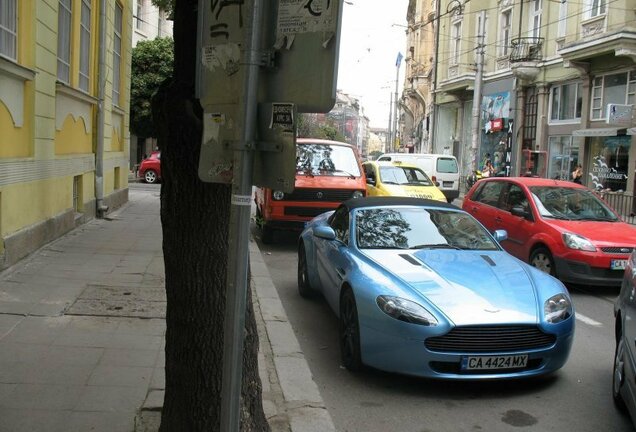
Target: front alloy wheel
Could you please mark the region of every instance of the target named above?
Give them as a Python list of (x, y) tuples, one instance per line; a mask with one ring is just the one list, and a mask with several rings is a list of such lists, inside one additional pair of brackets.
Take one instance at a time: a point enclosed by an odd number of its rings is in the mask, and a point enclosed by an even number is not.
[(621, 334), (617, 342), (614, 359), (613, 383), (612, 388), (612, 394), (615, 405), (620, 410), (624, 412), (627, 410), (623, 399), (621, 395), (621, 390), (624, 384), (624, 369), (625, 347), (622, 335)]
[(343, 364), (349, 371), (356, 372), (361, 370), (363, 366), (361, 360), (360, 337), (357, 308), (354, 295), (352, 289), (346, 289), (343, 293), (340, 302), (340, 343), (341, 359)]
[(533, 251), (530, 257), (530, 264), (540, 270), (553, 276), (556, 276), (556, 271), (553, 258), (549, 250), (543, 247), (539, 247)]

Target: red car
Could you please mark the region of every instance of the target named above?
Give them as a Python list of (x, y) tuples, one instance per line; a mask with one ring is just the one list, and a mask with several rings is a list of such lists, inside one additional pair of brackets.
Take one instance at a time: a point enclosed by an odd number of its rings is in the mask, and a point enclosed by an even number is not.
[(161, 178), (160, 151), (153, 151), (150, 156), (142, 161), (139, 168), (138, 173), (138, 177), (142, 177), (146, 183), (154, 183), (158, 182)]
[(507, 239), (501, 244), (504, 249), (518, 258), (566, 282), (589, 285), (606, 286), (620, 286), (629, 256), (636, 245), (636, 227), (623, 222), (618, 214), (588, 188), (571, 182), (529, 177), (506, 178), (497, 177), (479, 180), (464, 198), (462, 207), (481, 222), (490, 231), (501, 229), (507, 230)]

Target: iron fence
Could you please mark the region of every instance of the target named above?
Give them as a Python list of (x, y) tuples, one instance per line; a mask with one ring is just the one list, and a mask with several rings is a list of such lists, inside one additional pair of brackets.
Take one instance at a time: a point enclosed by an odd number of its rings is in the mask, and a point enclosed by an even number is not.
[(608, 204), (628, 223), (636, 225), (636, 201), (634, 200), (634, 196), (623, 192), (605, 192), (601, 191), (597, 194)]

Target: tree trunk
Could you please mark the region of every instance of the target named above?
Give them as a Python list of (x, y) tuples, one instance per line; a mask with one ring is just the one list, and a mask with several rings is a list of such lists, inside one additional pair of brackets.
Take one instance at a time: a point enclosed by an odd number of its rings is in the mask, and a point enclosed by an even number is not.
[[(229, 185), (205, 183), (199, 180), (197, 173), (202, 134), (202, 110), (194, 95), (196, 56), (197, 0), (180, 0), (176, 2), (174, 17), (175, 61), (173, 79), (164, 83), (153, 100), (153, 115), (159, 128), (159, 147), (161, 151), (162, 184), (161, 189), (161, 211), (167, 299), (165, 365), (166, 385), (160, 432), (180, 431), (219, 431), (221, 412), (225, 291), (227, 283), (228, 241), (231, 190)], [(270, 431), (263, 412), (261, 384), (257, 364), (258, 337), (249, 291), (245, 334), (241, 407), (241, 431)]]

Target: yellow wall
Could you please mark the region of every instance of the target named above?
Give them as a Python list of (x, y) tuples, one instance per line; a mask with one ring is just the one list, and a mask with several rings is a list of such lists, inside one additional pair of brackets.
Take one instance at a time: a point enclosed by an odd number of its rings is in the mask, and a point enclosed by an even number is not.
[(71, 154), (92, 153), (92, 135), (85, 132), (85, 127), (84, 120), (81, 118), (75, 120), (72, 115), (68, 115), (63, 124), (62, 131), (56, 131), (55, 146), (55, 154)]
[(12, 117), (7, 108), (0, 99), (0, 132), (0, 158), (12, 158), (27, 157), (32, 154), (33, 108), (32, 97), (28, 97), (32, 94), (33, 87), (29, 81), (25, 86), (24, 111), (24, 115), (22, 127), (15, 127)]

